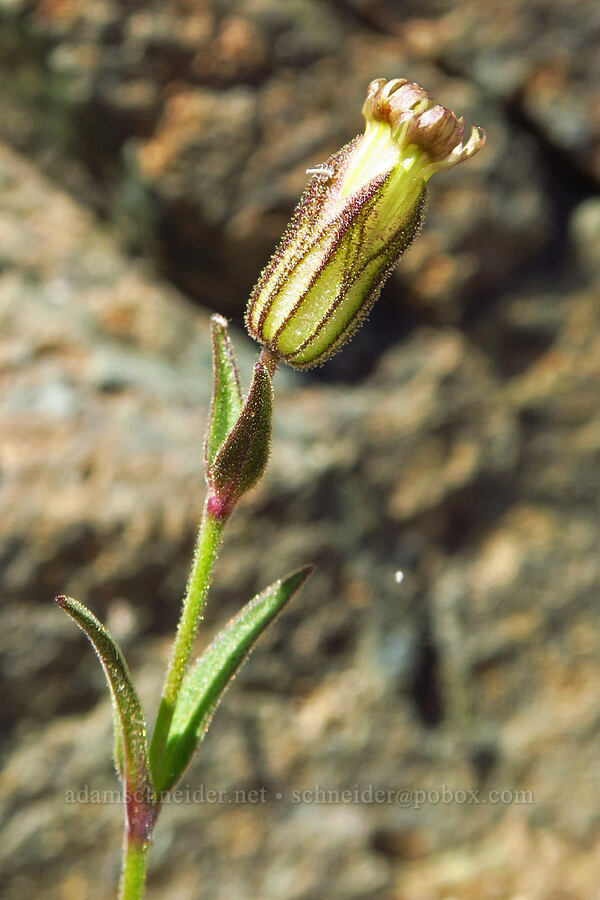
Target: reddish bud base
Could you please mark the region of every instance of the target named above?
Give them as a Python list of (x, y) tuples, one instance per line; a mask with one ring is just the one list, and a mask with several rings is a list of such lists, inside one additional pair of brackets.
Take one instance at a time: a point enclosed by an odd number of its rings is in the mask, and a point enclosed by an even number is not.
[(219, 521), (223, 521), (228, 517), (231, 512), (231, 504), (225, 498), (213, 495), (209, 497), (207, 504), (207, 513), (213, 518)]

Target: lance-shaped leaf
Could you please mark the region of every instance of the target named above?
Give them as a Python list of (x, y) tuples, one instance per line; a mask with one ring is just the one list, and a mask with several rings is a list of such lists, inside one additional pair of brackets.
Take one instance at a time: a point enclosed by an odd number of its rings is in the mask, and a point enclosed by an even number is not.
[(210, 479), (210, 472), (216, 455), (238, 419), (243, 406), (243, 400), (238, 371), (231, 342), (227, 330), (227, 319), (215, 314), (211, 319), (213, 354), (213, 393), (205, 442), (205, 461), (207, 475)]
[(312, 571), (313, 566), (307, 566), (284, 579), (276, 582), (254, 598), (226, 625), (187, 673), (182, 685), (171, 724), (165, 752), (158, 771), (154, 772), (154, 782), (158, 791), (170, 789), (181, 776), (189, 764), (198, 743), (208, 728), (211, 718), (225, 691), (262, 633), (304, 583)]
[(271, 440), (273, 405), (273, 395), (272, 378), (266, 366), (259, 360), (255, 366), (251, 386), (238, 419), (216, 455), (210, 475), (210, 483), (214, 493), (209, 502), (209, 512), (225, 519), (241, 496), (259, 480), (267, 465)]
[(154, 797), (148, 763), (146, 725), (141, 705), (130, 673), (120, 647), (105, 626), (80, 602), (65, 596), (58, 596), (56, 603), (71, 616), (88, 638), (97, 654), (107, 679), (113, 705), (115, 728), (115, 754), (117, 768), (126, 788), (127, 812), (130, 831), (140, 840), (146, 840), (151, 830), (153, 821)]

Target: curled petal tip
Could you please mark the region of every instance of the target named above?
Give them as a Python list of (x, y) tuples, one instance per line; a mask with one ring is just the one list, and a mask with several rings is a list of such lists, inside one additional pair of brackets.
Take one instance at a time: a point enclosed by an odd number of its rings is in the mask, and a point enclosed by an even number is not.
[(463, 117), (458, 118), (452, 110), (437, 103), (420, 84), (399, 77), (390, 81), (380, 78), (372, 81), (369, 86), (363, 110), (367, 125), (380, 122), (389, 125), (393, 138), (404, 147), (413, 144), (426, 154), (436, 167), (446, 168), (472, 156), (485, 142), (484, 131), (475, 127), (467, 143), (463, 144), (465, 125)]
[(439, 163), (439, 168), (449, 168), (474, 156), (484, 145), (486, 141), (486, 134), (484, 130), (478, 126), (473, 125), (470, 136), (467, 142), (458, 144), (449, 155)]
[(473, 155), (483, 147), (487, 138), (484, 129), (478, 126), (474, 125), (469, 140), (465, 146), (465, 159)]
[(371, 106), (374, 98), (378, 93), (382, 87), (386, 84), (386, 80), (383, 78), (376, 78), (370, 82), (367, 91), (366, 97), (362, 108), (362, 112), (365, 119), (368, 123), (371, 113)]
[(437, 104), (412, 119), (409, 123), (406, 134), (406, 142), (415, 143), (424, 150), (432, 161), (444, 160), (462, 141), (464, 134), (464, 118), (458, 118), (450, 109)]
[(367, 91), (367, 100), (375, 95), (379, 90), (382, 86), (386, 84), (386, 78), (380, 77), (372, 80), (369, 85)]
[(428, 100), (428, 94), (417, 82), (410, 82), (404, 78), (398, 78), (387, 81), (381, 78), (372, 81), (369, 86), (363, 110), (363, 114), (367, 122), (377, 120), (387, 122), (393, 129), (411, 113), (416, 107), (426, 109)]

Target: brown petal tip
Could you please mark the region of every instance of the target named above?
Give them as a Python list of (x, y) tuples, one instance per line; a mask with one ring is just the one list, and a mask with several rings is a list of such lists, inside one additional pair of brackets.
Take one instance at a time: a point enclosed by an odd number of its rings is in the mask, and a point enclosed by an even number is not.
[(465, 121), (448, 108), (436, 103), (422, 86), (403, 78), (399, 78), (388, 81), (380, 77), (370, 83), (363, 110), (366, 121), (383, 121), (390, 125), (392, 135), (403, 147), (414, 144), (426, 153), (432, 162), (445, 169), (474, 155), (485, 144), (485, 134), (482, 129), (475, 126), (468, 141), (464, 144)]

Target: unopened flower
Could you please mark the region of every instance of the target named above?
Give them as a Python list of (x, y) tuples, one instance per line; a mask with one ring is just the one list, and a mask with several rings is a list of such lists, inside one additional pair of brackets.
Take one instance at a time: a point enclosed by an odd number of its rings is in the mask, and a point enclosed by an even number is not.
[(312, 171), (312, 178), (277, 249), (251, 294), (246, 316), (248, 332), (274, 355), (296, 368), (308, 368), (326, 359), (348, 340), (370, 310), (389, 274), (420, 228), (425, 204), (426, 183), (434, 172), (447, 169), (475, 154), (485, 142), (485, 132), (474, 126), (468, 140), (464, 142), (464, 120), (445, 107), (436, 104), (421, 86), (405, 79), (377, 79), (370, 83), (363, 109), (367, 129), (323, 164)]

